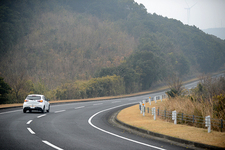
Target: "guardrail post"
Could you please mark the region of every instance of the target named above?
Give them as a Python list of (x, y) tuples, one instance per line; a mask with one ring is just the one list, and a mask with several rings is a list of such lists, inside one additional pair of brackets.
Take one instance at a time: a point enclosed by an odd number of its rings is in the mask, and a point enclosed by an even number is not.
[(223, 119), (221, 119), (221, 133), (223, 130)]
[(194, 114), (193, 116), (193, 124), (194, 122)]
[(182, 124), (183, 122), (183, 112), (182, 114)]
[(162, 94), (160, 97), (162, 103)]
[(150, 106), (151, 104), (151, 97), (149, 97), (149, 100), (148, 98), (149, 101)]
[(143, 116), (145, 116), (145, 106), (143, 106)]
[(177, 124), (177, 114), (176, 110), (174, 111), (172, 111), (172, 120), (174, 120), (174, 124)]
[(154, 120), (156, 120), (156, 114), (155, 107), (153, 107), (152, 110), (152, 115), (154, 115)]
[(166, 110), (164, 111), (165, 117), (166, 120)]
[(143, 115), (144, 117), (145, 115), (145, 100), (143, 100), (142, 103), (142, 108), (143, 110), (142, 109)]
[(146, 100), (142, 100), (142, 104), (143, 102), (145, 106), (145, 104)]
[(208, 127), (208, 133), (212, 132), (211, 131), (211, 123), (210, 116), (206, 116), (205, 119), (205, 126)]
[(156, 95), (154, 98), (155, 104), (156, 102)]
[(142, 102), (139, 102), (139, 107), (141, 115), (142, 113)]

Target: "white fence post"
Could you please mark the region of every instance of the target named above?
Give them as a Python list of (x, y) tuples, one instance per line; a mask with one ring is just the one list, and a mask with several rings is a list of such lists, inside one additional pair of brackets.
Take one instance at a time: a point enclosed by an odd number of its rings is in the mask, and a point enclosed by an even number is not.
[(174, 111), (172, 111), (172, 120), (174, 120), (174, 124), (177, 124), (177, 115), (176, 110)]
[(152, 115), (154, 115), (154, 120), (156, 120), (156, 114), (155, 107), (153, 107), (152, 110)]
[(151, 105), (151, 98), (150, 96), (148, 100), (150, 105)]
[(146, 101), (147, 100), (142, 100), (142, 102), (145, 106)]
[(155, 104), (156, 102), (156, 95), (154, 98)]
[(145, 100), (143, 100), (142, 103), (142, 111), (144, 117), (145, 115)]
[(161, 103), (162, 101), (162, 95), (160, 95)]
[(205, 126), (208, 127), (208, 133), (212, 132), (211, 131), (211, 121), (210, 116), (211, 115), (205, 117)]

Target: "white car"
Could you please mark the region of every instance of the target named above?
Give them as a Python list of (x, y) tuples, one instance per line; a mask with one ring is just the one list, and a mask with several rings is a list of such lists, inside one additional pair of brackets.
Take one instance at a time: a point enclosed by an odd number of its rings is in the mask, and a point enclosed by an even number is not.
[(28, 95), (24, 101), (23, 106), (23, 111), (25, 114), (28, 109), (30, 113), (31, 112), (33, 111), (31, 110), (37, 110), (43, 112), (41, 113), (49, 112), (50, 110), (50, 103), (48, 102), (49, 100), (45, 98), (45, 96), (44, 95), (36, 94), (30, 94), (32, 95)]

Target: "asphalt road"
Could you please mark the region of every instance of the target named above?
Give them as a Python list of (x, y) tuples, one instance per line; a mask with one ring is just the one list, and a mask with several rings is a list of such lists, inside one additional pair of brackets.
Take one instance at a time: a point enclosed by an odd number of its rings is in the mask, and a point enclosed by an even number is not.
[[(22, 112), (22, 108), (6, 109), (0, 110), (0, 150), (11, 150), (19, 149), (17, 150), (32, 149), (37, 150), (43, 149), (58, 150), (63, 149), (68, 150), (72, 150), (76, 149), (81, 150), (118, 150), (127, 149), (131, 150), (156, 149), (160, 150), (167, 149), (175, 150), (178, 149), (187, 149), (186, 147), (175, 145), (170, 142), (153, 138), (146, 138), (126, 131), (116, 127), (108, 122), (111, 115), (115, 112), (127, 106), (137, 104), (142, 100), (152, 97), (164, 94), (163, 92), (156, 93), (133, 97), (101, 101), (83, 102), (53, 105), (51, 107), (50, 113), (43, 114), (39, 112), (25, 113)], [(187, 85), (187, 88), (195, 87), (197, 82), (192, 84)]]

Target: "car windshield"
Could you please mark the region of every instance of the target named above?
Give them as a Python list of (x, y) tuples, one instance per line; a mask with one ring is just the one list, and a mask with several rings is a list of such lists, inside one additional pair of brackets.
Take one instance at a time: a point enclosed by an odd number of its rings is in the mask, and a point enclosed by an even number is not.
[(27, 98), (25, 99), (30, 100), (40, 100), (41, 98), (41, 96), (27, 96)]

